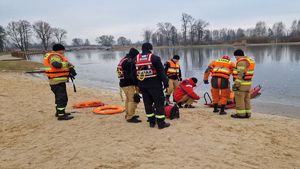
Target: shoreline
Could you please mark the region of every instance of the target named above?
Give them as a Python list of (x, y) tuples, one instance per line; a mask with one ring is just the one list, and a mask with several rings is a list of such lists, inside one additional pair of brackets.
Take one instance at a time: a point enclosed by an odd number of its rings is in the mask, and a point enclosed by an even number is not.
[[(57, 121), (54, 115), (55, 111), (54, 98), (47, 81), (18, 72), (14, 73), (0, 72), (0, 85), (5, 87), (0, 88), (0, 100), (2, 108), (0, 112), (0, 148), (1, 152), (0, 161), (0, 168), (38, 168), (51, 169), (55, 166), (62, 168), (111, 168), (115, 169), (154, 168), (166, 169), (173, 168), (185, 168), (189, 169), (198, 168), (294, 168), (300, 168), (300, 120), (286, 117), (256, 113), (249, 119), (232, 119), (229, 115), (223, 116), (212, 113), (210, 109), (199, 107), (192, 109), (180, 109), (180, 120), (166, 120), (171, 123), (171, 127), (161, 130), (149, 128), (142, 104), (138, 105), (137, 113), (143, 122), (138, 124), (127, 123), (124, 118), (125, 113), (108, 116), (96, 115), (91, 112), (92, 108), (84, 109), (76, 109), (75, 118), (69, 121)], [(78, 86), (77, 94), (73, 92), (72, 84), (67, 84), (69, 99), (67, 111), (72, 110), (71, 105), (80, 101), (98, 99), (109, 105), (124, 105), (117, 92)]]

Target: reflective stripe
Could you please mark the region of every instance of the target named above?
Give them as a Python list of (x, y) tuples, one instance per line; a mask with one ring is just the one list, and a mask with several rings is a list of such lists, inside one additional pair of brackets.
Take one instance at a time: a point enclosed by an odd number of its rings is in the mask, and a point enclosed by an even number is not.
[(151, 114), (146, 114), (147, 117), (152, 117), (156, 115), (153, 113)]
[(155, 117), (159, 119), (165, 118), (165, 115), (156, 115)]
[(250, 108), (249, 110), (245, 110), (246, 113), (252, 113), (252, 110)]
[(51, 79), (58, 81), (64, 81), (69, 79), (66, 77), (56, 77)]
[(64, 110), (66, 108), (64, 107), (62, 108), (57, 108), (57, 110)]
[(241, 85), (243, 85), (247, 86), (252, 84), (252, 82), (250, 81), (245, 81), (241, 82)]
[(247, 86), (252, 84), (252, 82), (250, 81), (246, 81), (238, 79), (237, 79), (234, 81), (241, 84), (239, 85), (242, 85)]
[(240, 115), (242, 115), (246, 114), (246, 110), (236, 110), (236, 113)]

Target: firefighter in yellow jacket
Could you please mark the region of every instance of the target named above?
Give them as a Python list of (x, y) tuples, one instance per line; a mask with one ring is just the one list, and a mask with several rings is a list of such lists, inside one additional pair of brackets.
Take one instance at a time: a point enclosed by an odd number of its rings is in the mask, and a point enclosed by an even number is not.
[(66, 82), (68, 82), (70, 76), (76, 76), (76, 73), (74, 69), (72, 64), (69, 63), (67, 59), (64, 55), (65, 48), (63, 45), (59, 44), (55, 44), (52, 49), (54, 50), (49, 52), (44, 56), (44, 60), (45, 72), (49, 80), (49, 82), (51, 89), (55, 96), (56, 112), (55, 116), (56, 116), (58, 120), (69, 120), (73, 118), (73, 116), (70, 116), (70, 113), (65, 113), (65, 109), (67, 105), (68, 99), (66, 88)]
[(166, 74), (169, 80), (169, 86), (166, 91), (166, 103), (169, 104), (170, 104), (170, 98), (171, 94), (175, 91), (179, 84), (182, 80), (181, 73), (180, 65), (179, 64), (180, 56), (176, 55), (174, 55), (172, 59), (169, 60), (165, 63), (164, 68)]
[(232, 88), (234, 92), (235, 96), (236, 108), (236, 114), (232, 114), (231, 117), (236, 118), (250, 118), (252, 110), (251, 111), (250, 97), (250, 93), (255, 66), (255, 61), (247, 56), (245, 56), (243, 51), (239, 49), (234, 52), (234, 56), (235, 56), (237, 61), (235, 69), (233, 73), (234, 77), (234, 84)]
[[(213, 112), (217, 113), (218, 111), (220, 115), (224, 115), (226, 114), (225, 110), (224, 110), (228, 100), (230, 93), (230, 84), (229, 80), (230, 76), (231, 75), (234, 68), (234, 63), (230, 61), (230, 57), (225, 55), (220, 58), (215, 60), (210, 63), (204, 74), (204, 84), (209, 84), (208, 79), (210, 74), (212, 74), (211, 83), (212, 87), (211, 91), (213, 99), (213, 104), (214, 108)], [(219, 112), (218, 108), (219, 104), (221, 106), (221, 110)]]

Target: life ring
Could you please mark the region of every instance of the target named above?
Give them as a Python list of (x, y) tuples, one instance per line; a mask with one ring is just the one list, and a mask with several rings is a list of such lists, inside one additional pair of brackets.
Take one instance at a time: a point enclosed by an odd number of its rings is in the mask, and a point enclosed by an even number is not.
[(93, 113), (98, 114), (106, 115), (110, 115), (124, 112), (125, 110), (125, 108), (121, 106), (102, 106), (98, 107), (94, 109), (93, 108)]
[(104, 106), (104, 103), (99, 100), (89, 100), (91, 101), (86, 101), (74, 104), (72, 107), (75, 108), (82, 108), (95, 107)]

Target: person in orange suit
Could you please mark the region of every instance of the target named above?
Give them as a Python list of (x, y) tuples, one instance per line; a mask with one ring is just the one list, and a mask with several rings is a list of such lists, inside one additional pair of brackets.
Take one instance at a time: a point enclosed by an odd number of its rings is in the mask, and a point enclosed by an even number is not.
[[(211, 91), (213, 99), (213, 105), (214, 109), (213, 112), (217, 113), (218, 111), (220, 115), (224, 115), (227, 114), (224, 109), (230, 94), (230, 84), (229, 80), (230, 76), (232, 73), (235, 66), (233, 62), (230, 61), (230, 57), (225, 55), (218, 59), (212, 61), (208, 66), (204, 74), (204, 84), (209, 84), (208, 80), (210, 75), (212, 76), (211, 81), (212, 88)], [(218, 107), (220, 104), (221, 108), (219, 112)]]

